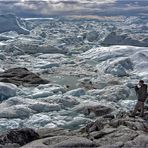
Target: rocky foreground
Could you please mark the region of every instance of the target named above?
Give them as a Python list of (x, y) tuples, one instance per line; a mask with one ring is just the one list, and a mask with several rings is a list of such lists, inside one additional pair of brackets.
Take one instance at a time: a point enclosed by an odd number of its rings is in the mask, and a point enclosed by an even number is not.
[(146, 110), (144, 118), (141, 118), (137, 116), (134, 118), (129, 117), (128, 113), (120, 113), (115, 117), (110, 115), (104, 116), (99, 118), (94, 122), (89, 123), (87, 126), (78, 130), (71, 131), (69, 130), (57, 128), (49, 129), (50, 128), (45, 128), (39, 129), (35, 131), (31, 129), (27, 128), (21, 129), (14, 129), (5, 133), (3, 133), (0, 137), (0, 141), (1, 147), (8, 147), (15, 148), (19, 147), (24, 148), (76, 148), (96, 147), (101, 148), (131, 148), (136, 147), (147, 148), (148, 146), (148, 113)]

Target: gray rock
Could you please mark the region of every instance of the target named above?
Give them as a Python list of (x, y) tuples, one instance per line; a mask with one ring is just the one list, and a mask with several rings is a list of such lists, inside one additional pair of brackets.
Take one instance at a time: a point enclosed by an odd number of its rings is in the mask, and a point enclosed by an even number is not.
[(66, 147), (73, 148), (78, 147), (82, 148), (87, 147), (96, 147), (95, 143), (88, 139), (82, 137), (70, 136), (66, 136), (62, 135), (64, 136), (58, 136), (50, 137), (42, 139), (37, 140), (30, 143), (20, 148), (31, 148), (36, 147), (47, 148), (51, 148)]
[(46, 84), (50, 82), (48, 81), (43, 79), (36, 74), (33, 73), (28, 70), (29, 69), (23, 68), (11, 68), (13, 69), (9, 69), (2, 73), (0, 73), (0, 81), (2, 82), (11, 83), (17, 85), (17, 86), (22, 85), (33, 85)]
[(147, 148), (148, 146), (148, 137), (146, 133), (144, 135), (144, 133), (140, 135), (133, 140), (129, 141), (128, 142), (124, 144), (123, 148), (128, 148), (126, 147), (131, 148), (136, 147)]
[(19, 144), (20, 146), (24, 145), (29, 142), (30, 142), (39, 138), (39, 136), (33, 129), (27, 128), (23, 128), (25, 129), (13, 129), (9, 131), (8, 132), (1, 135), (0, 136), (0, 144), (5, 145), (10, 143), (13, 144)]
[(131, 130), (128, 128), (121, 126), (116, 130), (116, 131), (110, 134), (103, 136), (103, 137), (93, 141), (97, 142), (96, 143), (102, 146), (109, 145), (114, 145), (116, 143), (121, 142), (126, 143), (126, 142), (131, 140), (137, 136), (138, 136), (138, 133), (132, 130)]
[(39, 134), (40, 138), (52, 137), (56, 136), (60, 136), (61, 134), (61, 136), (66, 135), (64, 136), (69, 135), (70, 135), (70, 132), (68, 130), (60, 128), (39, 128), (41, 129), (37, 129), (36, 132)]
[(95, 113), (96, 116), (102, 116), (110, 113), (114, 110), (111, 108), (106, 106), (100, 105), (96, 105), (98, 106), (89, 106), (85, 108), (86, 111), (86, 115), (90, 114), (91, 112)]
[(1, 145), (0, 143), (0, 148), (19, 148), (21, 146), (18, 144), (14, 144), (16, 143), (12, 144), (8, 143), (10, 144)]
[(89, 140), (85, 138), (79, 137), (75, 137), (77, 138), (72, 138), (61, 142), (57, 144), (53, 145), (53, 148), (59, 148), (63, 147), (72, 148), (76, 148), (77, 147), (82, 148), (86, 147), (84, 148), (90, 147), (88, 148), (92, 147), (96, 147), (95, 143), (90, 140)]

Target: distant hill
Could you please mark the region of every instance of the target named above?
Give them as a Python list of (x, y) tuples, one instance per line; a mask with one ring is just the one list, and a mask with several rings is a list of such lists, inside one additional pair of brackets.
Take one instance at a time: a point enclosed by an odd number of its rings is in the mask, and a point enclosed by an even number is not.
[(0, 33), (12, 31), (16, 31), (18, 34), (29, 34), (29, 32), (23, 25), (23, 21), (19, 18), (13, 14), (8, 14), (4, 15), (0, 15)]

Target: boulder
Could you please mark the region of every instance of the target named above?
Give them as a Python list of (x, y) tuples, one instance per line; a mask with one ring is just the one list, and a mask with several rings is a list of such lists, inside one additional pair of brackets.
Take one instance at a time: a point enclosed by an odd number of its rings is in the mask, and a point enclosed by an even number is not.
[(33, 73), (28, 70), (29, 69), (23, 68), (11, 68), (13, 69), (9, 69), (2, 73), (0, 73), (0, 81), (3, 82), (11, 83), (17, 85), (17, 86), (22, 85), (33, 85), (46, 84), (50, 82), (48, 81), (43, 79), (36, 74)]
[(0, 144), (4, 146), (5, 145), (10, 144), (8, 143), (13, 144), (19, 144), (19, 146), (25, 145), (25, 144), (30, 142), (39, 138), (38, 132), (37, 134), (33, 129), (27, 128), (23, 128), (25, 129), (13, 129), (1, 135), (0, 136)]
[(114, 110), (111, 108), (106, 106), (100, 105), (96, 106), (88, 106), (88, 108), (86, 108), (86, 113), (87, 115), (91, 113), (91, 112), (95, 113), (96, 116), (102, 116), (110, 113)]
[(17, 87), (17, 86), (13, 84), (0, 82), (0, 101), (6, 100), (7, 99), (11, 97), (14, 97), (16, 95)]
[[(90, 115), (95, 115), (95, 117), (98, 116), (103, 116), (109, 114), (115, 110), (115, 106), (109, 103), (110, 102), (106, 103), (108, 102), (99, 103), (96, 101), (97, 102), (85, 101), (87, 102), (83, 102), (72, 109), (74, 110), (74, 111), (88, 116), (88, 115), (92, 116)], [(106, 105), (101, 105), (104, 104)]]

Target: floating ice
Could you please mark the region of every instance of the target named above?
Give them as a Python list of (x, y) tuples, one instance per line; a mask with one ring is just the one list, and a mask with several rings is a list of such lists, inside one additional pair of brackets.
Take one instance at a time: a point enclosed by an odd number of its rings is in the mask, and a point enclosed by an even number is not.
[(38, 103), (37, 103), (29, 105), (29, 108), (37, 112), (46, 112), (55, 111), (59, 111), (60, 109), (60, 105), (56, 104), (52, 104), (40, 102)]
[(42, 128), (48, 124), (51, 124), (52, 122), (51, 118), (47, 115), (43, 114), (39, 113), (41, 114), (35, 114), (29, 117), (29, 120), (28, 118), (24, 124), (24, 126), (34, 128), (38, 128), (42, 127)]
[(17, 86), (13, 84), (0, 82), (0, 101), (6, 100), (7, 99), (11, 97), (14, 97), (16, 95), (17, 87)]
[(79, 97), (85, 95), (86, 91), (85, 93), (85, 89), (81, 88), (77, 88), (79, 89), (76, 89), (66, 92), (65, 95), (69, 95)]
[(15, 105), (15, 106), (4, 108), (3, 107), (0, 111), (0, 118), (26, 118), (30, 116), (31, 114), (32, 112), (33, 114), (33, 110), (29, 109), (27, 106), (23, 105)]

